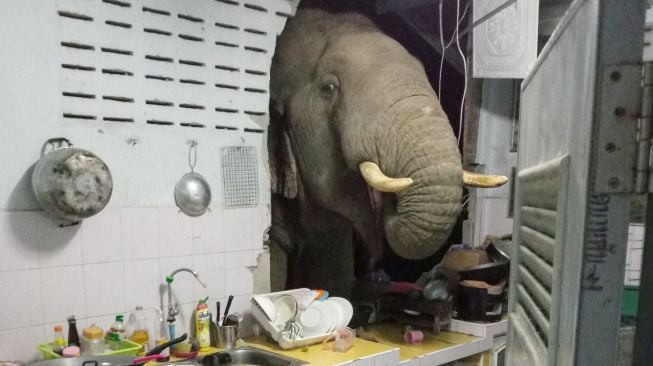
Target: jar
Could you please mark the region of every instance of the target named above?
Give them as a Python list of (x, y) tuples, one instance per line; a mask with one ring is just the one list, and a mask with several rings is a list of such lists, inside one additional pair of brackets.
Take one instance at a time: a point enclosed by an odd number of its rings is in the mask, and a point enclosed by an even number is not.
[(103, 354), (106, 350), (106, 345), (102, 329), (96, 326), (91, 326), (83, 329), (81, 342), (83, 355), (98, 355)]

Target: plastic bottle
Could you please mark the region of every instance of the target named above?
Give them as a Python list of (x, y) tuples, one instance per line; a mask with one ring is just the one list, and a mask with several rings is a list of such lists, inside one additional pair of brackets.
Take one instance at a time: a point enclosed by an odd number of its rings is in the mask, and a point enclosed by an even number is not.
[(76, 320), (73, 314), (67, 319), (69, 325), (68, 336), (68, 346), (77, 346), (77, 347), (81, 346), (78, 332), (76, 326)]
[(66, 346), (66, 342), (64, 338), (63, 331), (63, 329), (61, 325), (55, 325), (54, 329), (54, 333), (53, 352), (58, 353), (56, 354), (62, 355), (63, 350)]
[(196, 308), (195, 315), (196, 337), (200, 347), (200, 351), (206, 351), (210, 346), (210, 313), (208, 309), (208, 305), (206, 303), (208, 296), (205, 300), (200, 300)]
[[(155, 335), (155, 346), (157, 346), (167, 342), (171, 339), (170, 338), (168, 330), (167, 323), (164, 316), (164, 312), (159, 309), (155, 309), (159, 312), (159, 317), (156, 328)], [(165, 348), (161, 353), (164, 357), (169, 357), (169, 348)]]
[(134, 342), (143, 345), (139, 353), (141, 355), (150, 350), (149, 344), (150, 336), (149, 338), (148, 324), (148, 320), (147, 316), (144, 311), (142, 306), (137, 306), (134, 312), (130, 316), (127, 328), (129, 331), (129, 339)]
[(120, 349), (122, 341), (124, 338), (125, 330), (124, 319), (123, 315), (118, 314), (115, 318), (115, 322), (111, 325), (110, 329), (107, 333), (107, 343), (110, 349), (115, 350)]

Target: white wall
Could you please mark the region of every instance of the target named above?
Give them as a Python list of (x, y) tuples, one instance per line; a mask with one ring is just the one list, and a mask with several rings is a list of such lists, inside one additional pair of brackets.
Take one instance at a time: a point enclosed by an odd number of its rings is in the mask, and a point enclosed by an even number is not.
[[(244, 110), (268, 111), (268, 94), (246, 93), (243, 87), (254, 86), (267, 89), (269, 75), (253, 76), (244, 71), (249, 68), (269, 70), (276, 34), (282, 30), (286, 20), (276, 12), (293, 13), (296, 2), (252, 0), (246, 3), (266, 7), (266, 13), (246, 7), (243, 1), (234, 6), (212, 0), (185, 2), (162, 0), (125, 1), (129, 7), (120, 7), (99, 1), (63, 0), (54, 1), (12, 0), (1, 3), (3, 18), (0, 27), (4, 39), (0, 59), (0, 154), (3, 158), (0, 185), (0, 360), (29, 360), (37, 358), (36, 345), (52, 339), (54, 324), (62, 324), (69, 315), (75, 314), (80, 328), (94, 323), (106, 329), (116, 313), (126, 313), (139, 304), (151, 309), (167, 303), (164, 276), (180, 266), (196, 269), (209, 287), (203, 290), (187, 273), (178, 274), (173, 285), (175, 297), (182, 305), (177, 327), (186, 330), (192, 308), (198, 299), (209, 296), (212, 305), (230, 294), (236, 295), (234, 310), (246, 310), (253, 290), (252, 270), (262, 249), (263, 232), (269, 224), (270, 197), (264, 134), (244, 132), (244, 128), (266, 128), (267, 116), (249, 116)], [(30, 173), (45, 139), (62, 136), (98, 155), (108, 164), (114, 179), (114, 193), (106, 210), (75, 227), (58, 228), (40, 211), (30, 187)], [(223, 146), (256, 146), (258, 153), (259, 201), (255, 207), (223, 208), (220, 150)], [(211, 212), (196, 219), (178, 213), (173, 200), (174, 183), (187, 171), (188, 143), (192, 140), (199, 142), (197, 170), (207, 178), (213, 193)], [(145, 61), (145, 54), (168, 55), (175, 61), (162, 66)], [(62, 62), (96, 66), (96, 71), (84, 73), (61, 68)], [(162, 40), (142, 31), (145, 26), (170, 30), (173, 35)], [(61, 47), (62, 40), (94, 45), (95, 50), (85, 51)], [(86, 22), (57, 15), (61, 10), (90, 15), (95, 20)], [(101, 47), (119, 47), (133, 51), (131, 57), (102, 53)], [(191, 69), (177, 62), (183, 58), (199, 59), (206, 63), (204, 68)], [(79, 100), (62, 96), (64, 91), (93, 93), (93, 100)], [(128, 78), (100, 72), (104, 68), (124, 68), (134, 73)], [(146, 105), (145, 99), (173, 100), (176, 107), (169, 108)], [(230, 63), (242, 70), (221, 75), (212, 65)], [(144, 79), (147, 73), (172, 75), (174, 82), (169, 83)], [(206, 40), (200, 45), (181, 40), (177, 33), (200, 35)], [(113, 102), (101, 96), (118, 94), (135, 98), (130, 104)], [(94, 120), (63, 119), (63, 112), (96, 115)], [(225, 79), (240, 86), (239, 91), (222, 90), (213, 86)], [(205, 110), (183, 110), (177, 106), (187, 101), (206, 105)], [(239, 46), (229, 51), (215, 47), (214, 40), (232, 41)], [(142, 11), (144, 5), (171, 12), (162, 18)], [(173, 120), (174, 126), (146, 125), (148, 118)], [(107, 122), (106, 116), (133, 117), (134, 123)], [(188, 14), (205, 19), (203, 23), (186, 22), (176, 14)], [(241, 29), (229, 31), (214, 26), (215, 22), (237, 24)], [(205, 85), (182, 84), (177, 81), (185, 77), (206, 81)], [(215, 112), (215, 106), (239, 109), (233, 116)], [(257, 38), (243, 29), (253, 26), (268, 33)], [(264, 54), (244, 50), (252, 42), (268, 51)], [(181, 127), (183, 121), (200, 121), (206, 128)], [(105, 24), (112, 20), (132, 24), (128, 29)], [(215, 125), (237, 126), (237, 131), (215, 129)]]
[[(514, 88), (512, 79), (484, 79), (481, 110), (479, 120), (476, 158), (476, 162), (481, 165), (483, 173), (504, 175), (510, 178), (512, 166), (516, 166), (517, 153), (510, 152), (512, 129), (513, 105), (513, 92), (520, 92)], [(491, 189), (475, 189), (473, 196), (474, 201), (473, 228), (473, 243), (476, 247), (482, 244), (486, 235), (499, 235), (512, 233), (512, 219), (508, 217), (510, 192), (512, 181), (502, 187)]]

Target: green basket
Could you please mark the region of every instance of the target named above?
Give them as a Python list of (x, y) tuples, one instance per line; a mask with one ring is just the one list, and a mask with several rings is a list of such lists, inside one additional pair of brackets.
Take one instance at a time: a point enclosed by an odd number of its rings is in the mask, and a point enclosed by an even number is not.
[[(121, 342), (120, 349), (116, 350), (111, 350), (101, 354), (102, 355), (118, 355), (137, 356), (143, 345), (127, 340), (122, 340)], [(40, 344), (37, 348), (41, 351), (44, 359), (53, 359), (62, 358), (62, 356), (54, 352), (53, 348), (51, 343)]]

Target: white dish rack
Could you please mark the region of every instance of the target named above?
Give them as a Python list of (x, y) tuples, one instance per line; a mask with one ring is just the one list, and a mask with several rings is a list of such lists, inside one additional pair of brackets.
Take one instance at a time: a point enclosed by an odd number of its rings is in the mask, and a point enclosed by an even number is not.
[[(289, 295), (301, 300), (297, 302), (300, 303), (302, 298), (306, 299), (306, 294), (312, 290), (305, 288), (296, 289), (259, 295), (254, 295), (251, 299), (251, 311), (256, 320), (266, 329), (271, 336), (279, 345), (283, 349), (292, 349), (322, 342), (333, 334), (332, 332), (318, 334), (308, 337), (302, 337), (301, 335), (291, 336), (291, 332), (284, 330), (284, 324), (277, 324), (270, 320), (256, 300), (256, 298), (267, 298), (273, 302), (284, 295)], [(298, 308), (302, 309), (301, 304)], [(310, 304), (304, 304), (305, 307)], [(347, 323), (352, 319), (350, 318)]]

